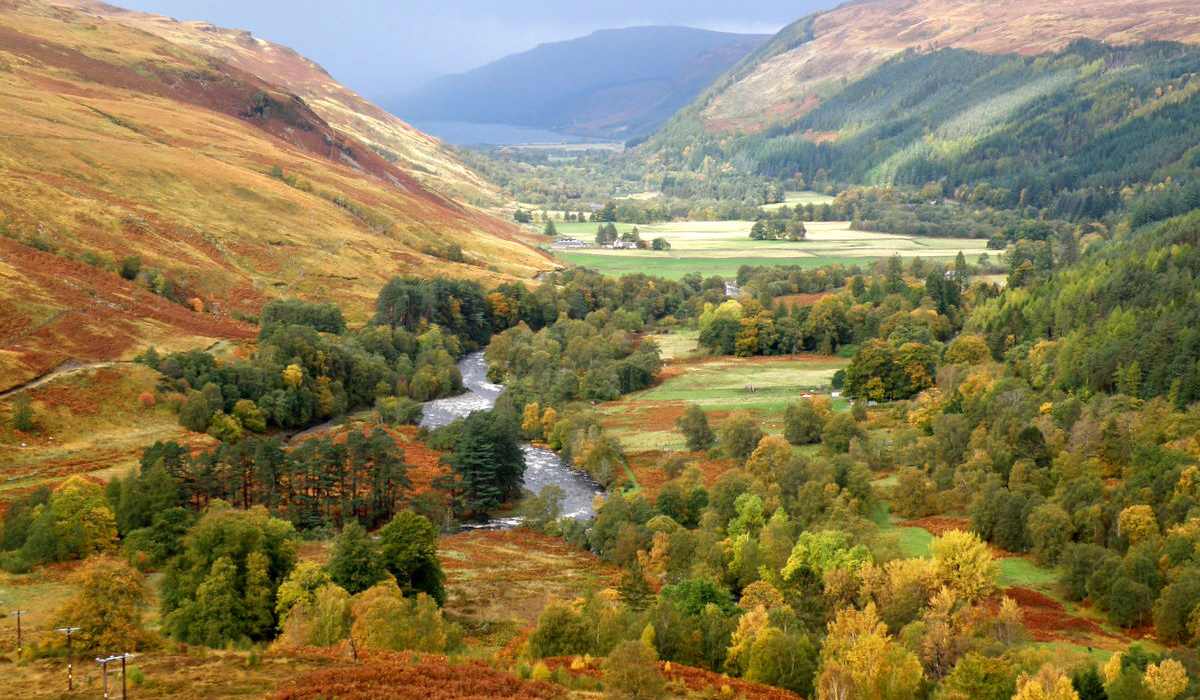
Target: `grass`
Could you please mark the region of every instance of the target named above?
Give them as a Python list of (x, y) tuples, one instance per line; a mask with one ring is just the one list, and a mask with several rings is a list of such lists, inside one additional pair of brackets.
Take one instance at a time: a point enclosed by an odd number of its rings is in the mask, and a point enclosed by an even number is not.
[(803, 191), (801, 192), (790, 192), (786, 193), (784, 202), (764, 205), (760, 208), (766, 211), (774, 211), (786, 205), (790, 207), (803, 206), (810, 204), (816, 205), (833, 203), (834, 196), (825, 195), (812, 191)]
[(999, 572), (998, 583), (1006, 587), (1017, 586), (1031, 588), (1048, 587), (1057, 582), (1059, 574), (1055, 569), (1042, 567), (1030, 560), (1019, 557), (1007, 557), (998, 561)]
[[(796, 265), (806, 267), (816, 267), (838, 263), (845, 265), (863, 264), (898, 253), (904, 259), (921, 258), (951, 259), (960, 251), (973, 257), (985, 250), (985, 241), (973, 239), (938, 239), (849, 230), (849, 222), (810, 222), (808, 238), (803, 241), (754, 241), (748, 238), (750, 222), (725, 221), (720, 222), (676, 222), (638, 226), (642, 239), (666, 238), (673, 247), (668, 251), (594, 249), (553, 251), (561, 260), (614, 276), (638, 272), (677, 279), (692, 272), (708, 275), (734, 276), (740, 266)], [(591, 241), (598, 223), (565, 223), (558, 226), (559, 233)], [(618, 230), (623, 233), (633, 228), (633, 224), (617, 224)]]
[(927, 530), (917, 527), (901, 527), (892, 522), (889, 503), (879, 501), (868, 515), (869, 519), (876, 524), (878, 530), (877, 535), (882, 539), (894, 540), (896, 547), (901, 554), (907, 558), (924, 557), (930, 557), (930, 546), (934, 538)]
[[(757, 415), (765, 431), (774, 434), (782, 433), (782, 414), (788, 405), (798, 400), (801, 394), (827, 387), (833, 374), (847, 364), (846, 360), (834, 357), (801, 355), (775, 358), (717, 358), (669, 365), (659, 385), (598, 407), (603, 422), (628, 452), (684, 448), (683, 438), (673, 423), (689, 404), (697, 404), (709, 414), (715, 424), (731, 410), (749, 410)], [(666, 344), (674, 350), (688, 346), (685, 335), (678, 340)], [(848, 410), (848, 402), (840, 399), (833, 403), (837, 410)], [(746, 391), (751, 384), (756, 391)]]
[(698, 341), (698, 330), (673, 330), (669, 334), (653, 336), (652, 340), (659, 345), (661, 359), (668, 361), (685, 357), (699, 350)]

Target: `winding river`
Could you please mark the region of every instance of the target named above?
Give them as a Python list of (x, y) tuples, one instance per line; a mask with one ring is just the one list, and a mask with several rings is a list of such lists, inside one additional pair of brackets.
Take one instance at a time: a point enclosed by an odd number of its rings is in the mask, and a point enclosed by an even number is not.
[[(552, 450), (523, 443), (526, 468), (522, 485), (529, 494), (540, 494), (543, 488), (550, 485), (558, 486), (566, 494), (561, 502), (563, 515), (577, 519), (586, 519), (592, 517), (594, 497), (604, 491), (586, 473), (574, 469)], [(432, 428), (446, 425), (475, 411), (490, 410), (504, 390), (503, 386), (489, 382), (486, 377), (487, 364), (481, 351), (468, 354), (457, 364), (468, 392), (458, 396), (430, 401), (424, 404), (421, 426)], [(520, 517), (499, 517), (473, 527), (477, 529), (501, 530), (513, 528), (519, 524)]]

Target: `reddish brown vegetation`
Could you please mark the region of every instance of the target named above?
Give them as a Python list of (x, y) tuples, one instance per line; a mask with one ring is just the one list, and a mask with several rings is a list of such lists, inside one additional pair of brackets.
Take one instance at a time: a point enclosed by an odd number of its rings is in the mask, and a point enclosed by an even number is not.
[(1060, 602), (1042, 593), (1022, 587), (1011, 587), (1004, 590), (1003, 594), (1013, 599), (1021, 610), (1024, 624), (1033, 640), (1041, 642), (1052, 642), (1087, 635), (1125, 641), (1122, 637), (1107, 632), (1093, 621), (1067, 613)]
[(327, 669), (308, 674), (273, 695), (274, 700), (314, 700), (332, 698), (343, 700), (451, 700), (543, 699), (557, 697), (562, 691), (551, 684), (534, 681), (524, 681), (504, 672), (476, 665), (420, 663), (406, 666), (372, 665)]
[[(659, 666), (670, 683), (679, 685), (691, 692), (698, 692), (706, 696), (711, 696), (719, 693), (718, 697), (739, 697), (748, 700), (798, 700), (800, 696), (785, 690), (729, 677), (702, 669), (676, 664), (660, 663)], [(550, 657), (542, 660), (552, 670), (562, 669), (575, 676), (587, 676), (600, 679), (602, 673), (599, 667), (601, 659), (595, 659), (589, 664), (579, 664), (574, 657)]]

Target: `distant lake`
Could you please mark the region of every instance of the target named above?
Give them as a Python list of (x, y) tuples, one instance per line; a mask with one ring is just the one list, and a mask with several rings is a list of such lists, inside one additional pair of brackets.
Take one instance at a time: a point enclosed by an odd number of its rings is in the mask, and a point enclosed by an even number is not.
[(449, 121), (414, 121), (412, 126), (452, 144), (467, 146), (478, 145), (504, 146), (509, 145), (543, 143), (607, 143), (607, 141), (566, 135), (544, 129), (501, 124), (489, 124)]

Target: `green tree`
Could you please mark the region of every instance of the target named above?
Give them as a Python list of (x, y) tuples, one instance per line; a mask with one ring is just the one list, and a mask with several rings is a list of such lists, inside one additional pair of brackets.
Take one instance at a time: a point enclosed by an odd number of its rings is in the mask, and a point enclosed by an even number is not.
[(736, 411), (727, 418), (721, 425), (719, 429), (722, 445), (727, 454), (732, 458), (742, 460), (747, 459), (753, 452), (764, 435), (754, 417), (746, 411)]
[(366, 590), (383, 579), (386, 574), (381, 554), (364, 529), (356, 520), (350, 520), (344, 527), (342, 532), (335, 541), (333, 554), (327, 566), (331, 581), (344, 589), (352, 595)]
[(554, 238), (558, 236), (558, 233), (555, 225), (552, 219), (547, 218), (543, 230), (543, 235)]
[(458, 478), (459, 497), (465, 510), (481, 518), (486, 516), (487, 512), (518, 496), (525, 467), (524, 455), (519, 445), (517, 424), (500, 412), (473, 412), (463, 422), (461, 435), (449, 460)]
[(211, 415), (208, 402), (199, 391), (191, 391), (187, 396), (179, 412), (179, 422), (182, 427), (193, 432), (207, 432)]
[(570, 606), (558, 602), (545, 607), (539, 617), (537, 626), (529, 638), (530, 654), (536, 658), (576, 655), (588, 653), (593, 650), (591, 643), (592, 633), (582, 616)]
[(654, 650), (639, 641), (625, 641), (616, 645), (602, 664), (603, 680), (607, 693), (607, 697), (613, 700), (657, 700), (666, 696), (666, 681), (656, 664), (657, 656)]
[(1074, 529), (1074, 525), (1069, 515), (1058, 504), (1043, 504), (1032, 511), (1029, 516), (1027, 526), (1034, 556), (1043, 564), (1054, 566), (1058, 561), (1064, 548), (1070, 540)]
[(294, 529), (289, 523), (270, 517), (264, 509), (236, 510), (216, 501), (185, 537), (181, 553), (168, 564), (163, 581), (163, 627), (173, 638), (195, 644), (218, 645), (245, 638), (267, 639), (274, 627), (275, 597), (277, 589), (295, 564)]
[(15, 430), (23, 432), (32, 432), (35, 428), (35, 414), (31, 404), (30, 396), (27, 393), (23, 392), (16, 395), (13, 401), (11, 417), (11, 425)]
[(384, 567), (388, 573), (392, 574), (405, 595), (427, 594), (440, 605), (445, 602), (444, 577), (438, 556), (438, 540), (436, 531), (428, 519), (410, 511), (402, 511), (378, 532), (380, 550)]
[(825, 423), (823, 416), (817, 412), (811, 400), (806, 399), (786, 407), (784, 419), (784, 436), (792, 445), (805, 445), (819, 442)]
[(678, 428), (683, 433), (688, 450), (693, 451), (705, 450), (711, 447), (715, 442), (715, 436), (709, 425), (706, 414), (697, 404), (688, 404), (683, 415), (675, 421)]
[(864, 431), (850, 414), (844, 413), (835, 413), (826, 424), (821, 434), (822, 443), (830, 450), (836, 453), (844, 453), (849, 451), (851, 441), (855, 439), (863, 439), (867, 435)]

